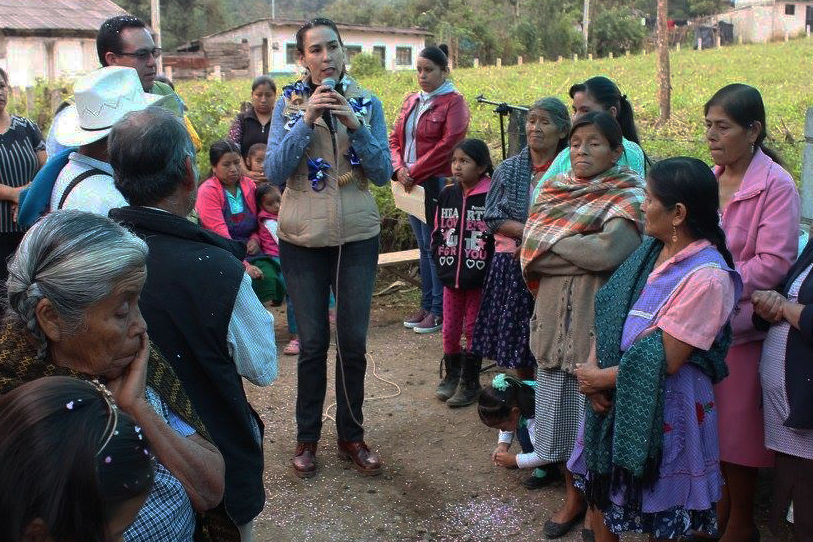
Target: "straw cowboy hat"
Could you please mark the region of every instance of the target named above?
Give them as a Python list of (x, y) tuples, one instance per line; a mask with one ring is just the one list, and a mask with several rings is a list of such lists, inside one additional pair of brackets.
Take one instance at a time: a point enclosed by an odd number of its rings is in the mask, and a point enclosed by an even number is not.
[(108, 135), (113, 125), (127, 113), (141, 110), (161, 99), (162, 96), (145, 93), (135, 69), (127, 67), (107, 66), (96, 70), (78, 80), (74, 86), (75, 104), (68, 107), (59, 115), (55, 129), (56, 140), (62, 145), (70, 147), (86, 145), (100, 140)]

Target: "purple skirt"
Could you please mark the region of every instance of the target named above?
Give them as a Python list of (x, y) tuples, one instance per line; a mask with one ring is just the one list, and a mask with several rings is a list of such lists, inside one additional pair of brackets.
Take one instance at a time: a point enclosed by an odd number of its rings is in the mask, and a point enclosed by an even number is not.
[(502, 368), (521, 368), (536, 367), (536, 362), (529, 346), (529, 322), (533, 312), (534, 298), (528, 290), (523, 279), (520, 264), (511, 253), (497, 253), (492, 259), (485, 282), (481, 306), (476, 322), (473, 337), (472, 350), (485, 358), (493, 360)]
[[(717, 413), (711, 380), (695, 366), (686, 364), (675, 374), (667, 377), (665, 382), (663, 451), (658, 480), (651, 485), (644, 487), (640, 507), (631, 507), (625, 503), (623, 487), (612, 493), (610, 509), (604, 511), (606, 524), (616, 532), (633, 531), (651, 532), (655, 525), (659, 526), (655, 538), (676, 538), (686, 532), (677, 532), (677, 536), (665, 536), (666, 525), (678, 531), (699, 530), (698, 525), (713, 528), (716, 518), (713, 506), (721, 498), (723, 481), (719, 465), (719, 452), (717, 432)], [(575, 475), (586, 476), (583, 431), (582, 425), (567, 468)]]

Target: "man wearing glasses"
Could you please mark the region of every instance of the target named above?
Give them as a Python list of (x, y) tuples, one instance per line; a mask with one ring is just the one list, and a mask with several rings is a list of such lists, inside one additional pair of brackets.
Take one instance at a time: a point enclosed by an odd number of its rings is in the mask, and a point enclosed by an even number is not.
[(161, 95), (167, 95), (173, 92), (169, 86), (163, 83), (154, 81), (157, 73), (157, 64), (156, 60), (161, 54), (161, 49), (156, 47), (151, 35), (142, 21), (136, 17), (126, 15), (111, 18), (104, 22), (101, 26), (96, 39), (97, 52), (99, 60), (102, 66), (121, 66), (134, 68), (138, 74), (145, 92)]
[[(97, 35), (96, 44), (99, 61), (102, 67), (112, 66), (129, 67), (135, 69), (145, 92), (161, 96), (173, 96), (174, 99), (161, 100), (161, 106), (168, 109), (183, 119), (196, 150), (200, 150), (200, 139), (188, 118), (183, 114), (185, 107), (180, 99), (169, 85), (155, 80), (157, 73), (157, 58), (161, 55), (162, 49), (156, 47), (152, 37), (143, 21), (133, 15), (111, 17), (102, 24)], [(55, 140), (53, 129), (47, 137), (46, 149), (49, 158), (66, 149)], [(62, 110), (73, 103), (72, 97), (59, 106), (52, 125), (56, 125)]]

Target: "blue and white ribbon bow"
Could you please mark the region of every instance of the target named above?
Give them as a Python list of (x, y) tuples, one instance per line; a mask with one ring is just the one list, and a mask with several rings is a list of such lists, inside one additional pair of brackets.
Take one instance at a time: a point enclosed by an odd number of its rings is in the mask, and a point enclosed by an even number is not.
[(356, 152), (352, 146), (349, 146), (348, 152), (346, 156), (350, 162), (351, 166), (356, 166), (361, 165), (361, 161)]
[(349, 99), (348, 103), (356, 115), (356, 116), (360, 118), (368, 114), (371, 108), (372, 104), (371, 99), (361, 96), (359, 97), (354, 97)]
[(327, 171), (331, 166), (321, 158), (315, 159), (308, 159), (307, 163), (308, 169), (308, 177), (311, 183), (311, 188), (317, 192), (322, 190), (325, 188), (327, 180)]
[(304, 82), (300, 80), (294, 83), (287, 85), (283, 87), (283, 94), (286, 99), (290, 99), (294, 94), (303, 95), (305, 94), (308, 87)]
[(295, 111), (297, 112), (292, 113), (284, 127), (286, 131), (290, 131), (294, 126), (298, 120), (304, 116), (304, 111), (300, 110)]

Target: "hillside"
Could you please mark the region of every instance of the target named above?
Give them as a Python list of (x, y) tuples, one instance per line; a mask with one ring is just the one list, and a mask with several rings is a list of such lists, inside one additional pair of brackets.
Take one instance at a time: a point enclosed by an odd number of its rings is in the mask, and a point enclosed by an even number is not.
[[(728, 47), (718, 50), (673, 52), (671, 56), (672, 72), (672, 121), (657, 131), (652, 127), (658, 116), (655, 54), (611, 59), (535, 63), (499, 68), (494, 67), (454, 70), (452, 75), (456, 85), (468, 100), (472, 113), (471, 136), (485, 139), (493, 149), (495, 161), (499, 159), (499, 123), (492, 106), (477, 104), (475, 97), (481, 93), (491, 100), (526, 106), (542, 96), (557, 96), (569, 104), (567, 93), (570, 86), (593, 75), (604, 74), (614, 79), (632, 102), (645, 152), (657, 158), (686, 154), (709, 160), (704, 139), (703, 105), (717, 89), (731, 82), (743, 82), (759, 88), (766, 103), (769, 143), (782, 153), (794, 178), (799, 179), (805, 110), (812, 105), (813, 74), (807, 65), (813, 54), (813, 40), (802, 39), (784, 43)], [(200, 131), (206, 145), (226, 133), (229, 121), (242, 100), (250, 98), (249, 81), (221, 82), (180, 82), (178, 89), (190, 108), (189, 115)], [(413, 71), (360, 80), (362, 84), (372, 90), (383, 102), (388, 125), (393, 123), (404, 95), (417, 88)], [(288, 82), (278, 81), (280, 87)]]

